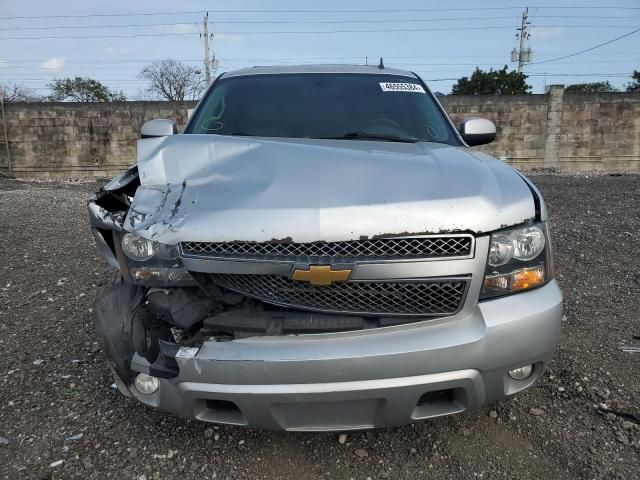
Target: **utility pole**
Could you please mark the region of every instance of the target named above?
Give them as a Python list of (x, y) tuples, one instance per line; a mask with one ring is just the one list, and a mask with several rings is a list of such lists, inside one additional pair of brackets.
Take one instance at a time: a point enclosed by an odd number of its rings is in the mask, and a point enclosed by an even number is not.
[(205, 77), (207, 85), (211, 82), (211, 67), (216, 65), (215, 54), (213, 60), (210, 59), (210, 53), (209, 40), (213, 38), (214, 34), (213, 33), (209, 34), (208, 25), (208, 12), (206, 12), (203, 21), (203, 33), (200, 37), (204, 39), (204, 57)]
[[(12, 178), (12, 166), (9, 145), (7, 131), (7, 127), (5, 114), (4, 103), (4, 95), (0, 91), (0, 120), (2, 120), (3, 139), (0, 139), (0, 144), (4, 143), (6, 151), (6, 155), (7, 159), (6, 161), (7, 167), (8, 177)], [(1, 173), (0, 174), (5, 175)]]
[(525, 41), (530, 38), (530, 33), (527, 32), (527, 27), (532, 24), (528, 20), (528, 8), (526, 8), (522, 15), (520, 28), (517, 29), (519, 33), (515, 34), (517, 39), (519, 36), (519, 50), (513, 49), (511, 53), (511, 62), (518, 62), (517, 72), (520, 72), (525, 63), (531, 62), (532, 58), (532, 53), (531, 48), (525, 48)]

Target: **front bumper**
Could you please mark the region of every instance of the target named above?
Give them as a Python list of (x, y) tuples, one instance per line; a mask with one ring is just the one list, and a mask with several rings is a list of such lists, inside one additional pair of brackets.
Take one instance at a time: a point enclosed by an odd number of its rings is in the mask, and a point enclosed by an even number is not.
[[(142, 395), (131, 386), (130, 392), (145, 404), (182, 415), (206, 421), (273, 429), (309, 431), (362, 429), (400, 425), (423, 419), (460, 412), (513, 394), (531, 385), (541, 375), (552, 356), (559, 337), (562, 314), (562, 295), (555, 280), (545, 286), (532, 291), (480, 303), (469, 312), (448, 319), (432, 320), (396, 327), (336, 334), (305, 335), (290, 337), (258, 337), (228, 342), (206, 342), (194, 356), (178, 354), (179, 375), (170, 379), (160, 379), (160, 389), (152, 395)], [(534, 364), (534, 372), (528, 379), (517, 381), (507, 376), (509, 369)], [(148, 373), (148, 363), (136, 354), (131, 365), (133, 370)]]

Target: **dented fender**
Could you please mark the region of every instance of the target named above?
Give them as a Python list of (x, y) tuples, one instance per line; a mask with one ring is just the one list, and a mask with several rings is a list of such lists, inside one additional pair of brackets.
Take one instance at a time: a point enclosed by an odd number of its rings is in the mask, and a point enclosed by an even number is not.
[(87, 206), (91, 228), (99, 251), (109, 265), (119, 270), (120, 266), (115, 254), (113, 232), (122, 232), (125, 217), (130, 207), (129, 197), (134, 196), (139, 185), (138, 167), (135, 165), (116, 177), (104, 186), (89, 199)]

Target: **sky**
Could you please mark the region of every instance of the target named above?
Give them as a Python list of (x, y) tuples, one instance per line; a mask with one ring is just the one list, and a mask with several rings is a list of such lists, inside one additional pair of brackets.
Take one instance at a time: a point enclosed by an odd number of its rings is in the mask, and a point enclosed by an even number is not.
[[(436, 91), (448, 93), (457, 78), (470, 75), (476, 66), (485, 69), (517, 66), (510, 62), (510, 52), (518, 46), (517, 32), (526, 1), (479, 1), (459, 0), (455, 2), (408, 0), (393, 2), (386, 0), (271, 0), (182, 0), (111, 0), (107, 2), (80, 0), (0, 0), (0, 83), (20, 83), (43, 95), (48, 93), (47, 84), (57, 78), (80, 76), (95, 78), (115, 90), (122, 90), (131, 99), (138, 99), (146, 83), (137, 77), (141, 69), (156, 59), (172, 58), (197, 66), (203, 66), (204, 48), (201, 33), (204, 12), (209, 10), (209, 30), (215, 34), (210, 44), (219, 62), (218, 73), (255, 65), (326, 63), (377, 63), (382, 56), (385, 65), (415, 71)], [(640, 70), (640, 32), (587, 52), (561, 60), (549, 61), (593, 47), (640, 28), (640, 0), (611, 0), (612, 7), (605, 2), (569, 0), (533, 0), (529, 5), (527, 46), (533, 50), (532, 63), (523, 67), (534, 93), (543, 93), (547, 85), (607, 81), (619, 88), (625, 88), (634, 69)]]

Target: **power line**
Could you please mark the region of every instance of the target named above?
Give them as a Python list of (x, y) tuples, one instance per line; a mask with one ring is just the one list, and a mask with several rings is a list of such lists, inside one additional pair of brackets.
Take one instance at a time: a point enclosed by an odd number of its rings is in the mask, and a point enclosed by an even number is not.
[[(489, 67), (496, 66), (499, 62), (450, 63), (439, 63), (405, 62), (386, 61), (388, 67), (408, 68), (412, 69), (416, 67), (451, 67), (446, 71), (457, 70), (466, 70), (470, 67)], [(30, 76), (39, 75), (46, 79), (54, 75), (58, 75), (63, 73), (49, 72), (44, 68), (37, 66), (4, 66), (0, 65), (0, 75), (9, 75), (17, 78), (21, 75), (25, 75)], [(138, 73), (141, 67), (137, 66), (125, 66), (97, 67), (93, 66), (85, 67), (78, 67), (67, 69), (66, 64), (64, 75), (76, 75), (71, 72), (86, 71), (90, 72), (97, 71), (122, 72), (124, 76), (128, 71), (133, 75)], [(583, 65), (588, 66), (596, 64), (613, 64), (622, 67), (635, 63), (630, 60), (626, 61), (620, 60), (600, 60), (602, 61), (580, 62), (573, 62), (561, 64), (563, 67), (572, 66), (579, 67)], [(253, 63), (243, 59), (237, 59), (223, 58), (222, 61), (228, 63), (227, 67), (238, 68), (234, 65), (229, 64), (233, 62), (239, 62), (246, 65)], [(272, 63), (278, 63), (284, 65), (294, 65), (297, 63), (272, 60), (268, 61)], [(307, 62), (305, 64), (321, 64), (324, 62)], [(192, 60), (193, 63), (201, 63), (203, 60)], [(150, 64), (153, 60), (148, 61)]]
[[(191, 25), (195, 26), (196, 22), (173, 22), (171, 23), (162, 23), (140, 24), (131, 24), (109, 25), (77, 25), (71, 26), (67, 25), (63, 26), (27, 27), (18, 27), (0, 28), (0, 31), (9, 31), (40, 30), (70, 29), (85, 29), (108, 28), (131, 28), (148, 27), (171, 26), (178, 26)], [(237, 23), (243, 23), (242, 21)]]
[[(239, 10), (235, 9), (223, 10), (216, 10), (208, 9), (209, 12), (219, 14), (228, 14), (232, 13), (239, 14), (246, 13), (279, 14), (301, 13), (306, 14), (331, 13), (386, 13), (405, 12), (409, 13), (428, 12), (483, 11), (520, 10), (522, 6), (512, 7), (476, 7), (454, 8), (438, 8), (434, 9), (414, 8), (362, 9), (295, 9), (273, 10), (255, 9)], [(208, 10), (191, 10), (189, 11), (155, 12), (137, 12), (97, 14), (57, 15), (44, 15), (0, 17), (0, 20), (70, 18), (92, 18), (115, 17), (148, 16), (173, 15), (204, 14)], [(611, 9), (638, 11), (640, 7), (616, 6), (593, 6), (576, 5), (572, 6), (529, 6), (529, 8), (550, 10), (559, 9), (572, 9), (593, 10)]]
[(31, 40), (54, 39), (78, 39), (101, 38), (121, 38), (144, 37), (178, 36), (197, 35), (197, 32), (186, 32), (182, 33), (171, 33), (129, 34), (99, 35), (75, 36), (50, 36), (28, 37), (0, 37), (0, 40)]
[(601, 47), (612, 43), (627, 37), (636, 33), (640, 30), (640, 28), (637, 29), (620, 36), (610, 40), (586, 49), (567, 55), (547, 60), (536, 62), (532, 62), (528, 65), (541, 64), (557, 61), (576, 56), (596, 49)]
[[(238, 35), (262, 35), (285, 34), (330, 34), (353, 33), (396, 33), (444, 31), (484, 30), (491, 29), (511, 29), (513, 26), (503, 26), (487, 25), (489, 26), (465, 27), (444, 27), (424, 28), (410, 29), (412, 28), (384, 29), (352, 30), (348, 29), (340, 30), (306, 31), (233, 31), (218, 32), (215, 34)], [(91, 35), (49, 36), (25, 37), (0, 37), (0, 40), (34, 40), (57, 39), (80, 39), (103, 38), (123, 38), (146, 37), (180, 36), (197, 35), (197, 32), (183, 32), (179, 33), (152, 33)], [(599, 25), (537, 25), (534, 27), (561, 28), (620, 28), (620, 25)]]
[[(376, 30), (342, 30), (320, 31), (271, 31), (267, 32), (263, 31), (243, 32), (217, 32), (217, 34), (251, 35), (262, 34), (325, 34), (348, 33), (380, 33), (403, 32), (423, 32), (435, 30), (452, 30), (450, 31), (462, 30), (506, 29), (512, 27), (506, 26), (486, 26), (484, 27), (437, 28), (427, 29), (398, 29)], [(102, 38), (122, 38), (145, 37), (180, 36), (199, 34), (195, 32), (186, 33), (160, 33), (138, 34), (123, 34), (101, 35), (69, 36), (49, 36), (27, 37), (0, 37), (0, 40), (33, 40), (56, 39), (79, 39)]]
[[(442, 21), (460, 21), (483, 20), (512, 19), (512, 16), (495, 16), (493, 17), (476, 17), (440, 18), (418, 19), (381, 19), (363, 20), (359, 19), (353, 20), (331, 20), (293, 21), (289, 20), (281, 21), (266, 20), (248, 21), (223, 21), (216, 20), (215, 24), (334, 24), (357, 23), (396, 23), (412, 22), (416, 23)], [(18, 27), (0, 28), (0, 31), (46, 30), (65, 29), (84, 29), (107, 28), (134, 28), (147, 27), (195, 25), (195, 22), (174, 22), (170, 23), (125, 24), (115, 25), (79, 25), (24, 27)]]
[[(228, 60), (235, 61), (286, 61), (303, 62), (307, 60), (344, 60), (363, 59), (366, 54), (360, 54), (349, 56), (315, 56), (293, 57), (224, 57)], [(149, 58), (145, 59), (119, 59), (115, 60), (93, 59), (65, 59), (65, 64), (80, 63), (114, 64), (125, 63), (146, 63), (158, 60), (158, 58)], [(385, 55), (381, 55), (386, 59), (422, 59), (451, 58), (451, 55), (427, 55), (407, 56)], [(11, 64), (18, 63), (41, 63), (46, 62), (50, 58), (36, 59), (5, 59), (6, 62)], [(503, 59), (504, 55), (456, 55), (456, 58), (480, 58)], [(634, 52), (613, 52), (611, 53), (593, 55), (596, 56), (602, 56), (608, 59), (612, 56), (622, 56), (627, 57)], [(203, 59), (190, 59), (176, 58), (175, 60), (186, 62), (201, 62)], [(611, 60), (611, 62), (622, 61), (624, 60)], [(455, 61), (452, 65), (459, 64)], [(545, 55), (549, 57), (553, 57), (553, 55)], [(591, 63), (589, 62), (579, 62), (582, 63)]]
[[(216, 20), (215, 24), (348, 24), (385, 23), (423, 23), (447, 21), (464, 21), (512, 19), (512, 16), (485, 16), (481, 17), (457, 17), (437, 18), (417, 19), (413, 18), (391, 19), (378, 19), (328, 20), (244, 20), (240, 21), (234, 20)], [(155, 27), (196, 25), (196, 22), (171, 22), (166, 23), (125, 24), (113, 25), (68, 25), (0, 28), (0, 31), (50, 30), (71, 29), (121, 28), (136, 28)], [(636, 16), (627, 17), (613, 16), (554, 16), (536, 15), (536, 18), (582, 18), (615, 19), (627, 21), (634, 21), (640, 17)]]
[[(624, 77), (633, 75), (632, 73), (622, 72), (613, 72), (607, 73), (599, 72), (563, 73), (543, 72), (539, 72), (529, 72), (525, 74), (528, 77), (548, 76), (567, 77), (582, 77), (589, 76), (604, 77), (609, 76)], [(109, 77), (99, 77), (100, 80), (107, 81), (111, 81), (117, 83), (146, 83), (146, 80), (142, 79), (134, 79), (130, 77), (115, 78)], [(17, 80), (27, 82), (45, 82), (52, 81), (52, 79), (46, 78), (18, 78)], [(426, 73), (435, 73), (433, 71)]]

